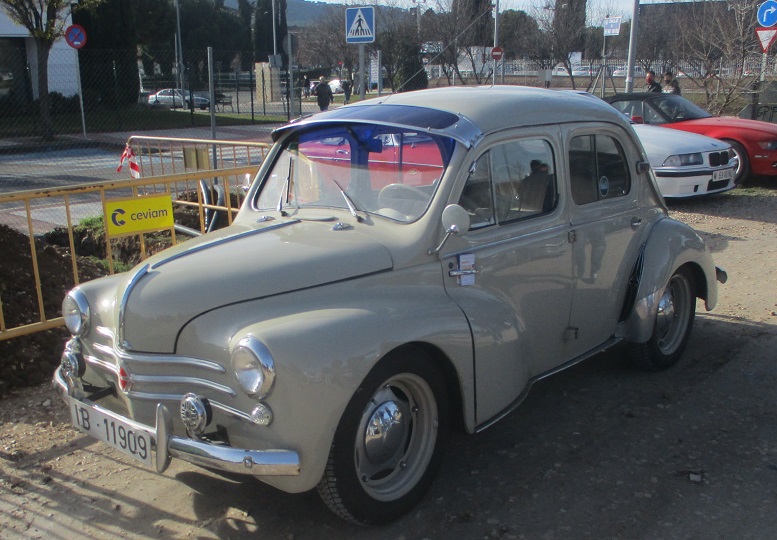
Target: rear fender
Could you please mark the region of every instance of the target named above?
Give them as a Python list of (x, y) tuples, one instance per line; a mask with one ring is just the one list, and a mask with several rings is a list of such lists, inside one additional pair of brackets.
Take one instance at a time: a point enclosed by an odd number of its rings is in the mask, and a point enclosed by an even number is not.
[(695, 295), (705, 300), (705, 307), (708, 311), (713, 309), (717, 302), (716, 269), (711, 255), (702, 238), (688, 225), (669, 218), (664, 218), (655, 225), (649, 236), (644, 249), (644, 262), (640, 276), (635, 301), (630, 313), (619, 327), (615, 335), (631, 342), (643, 343), (647, 341), (652, 334), (658, 303), (670, 278), (680, 267), (687, 266), (695, 278)]

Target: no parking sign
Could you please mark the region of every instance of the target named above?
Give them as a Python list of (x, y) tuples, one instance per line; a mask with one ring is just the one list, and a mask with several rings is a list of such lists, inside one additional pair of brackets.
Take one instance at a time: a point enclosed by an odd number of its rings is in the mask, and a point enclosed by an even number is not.
[(87, 38), (85, 29), (81, 25), (75, 24), (71, 24), (65, 31), (65, 39), (69, 46), (76, 49), (80, 49), (86, 44)]

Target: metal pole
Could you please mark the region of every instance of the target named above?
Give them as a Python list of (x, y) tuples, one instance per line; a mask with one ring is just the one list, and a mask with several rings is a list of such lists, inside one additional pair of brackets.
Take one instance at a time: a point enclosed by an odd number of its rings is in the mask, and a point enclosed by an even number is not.
[(633, 10), (631, 23), (629, 45), (625, 92), (629, 93), (633, 91), (635, 60), (636, 56), (638, 33), (639, 0), (634, 0)]
[[(209, 77), (209, 94), (211, 102), (210, 112), (211, 134), (211, 139), (216, 139), (216, 128), (215, 103), (215, 90), (213, 73), (214, 58), (213, 47), (209, 46), (207, 49), (208, 69)], [(215, 147), (214, 145), (213, 161), (215, 168), (216, 158)]]
[[(179, 87), (181, 92), (181, 96), (184, 97), (183, 72), (183, 62), (182, 45), (181, 36), (180, 17), (179, 0), (175, 0), (176, 15), (177, 23), (177, 35), (178, 69)], [(173, 99), (174, 104), (176, 99)]]
[(272, 24), (273, 46), (273, 55), (277, 55), (277, 49), (276, 26), (275, 2), (276, 0), (271, 0), (272, 12), (272, 20), (273, 20)]
[[(498, 47), (499, 41), (499, 0), (496, 0), (495, 4), (494, 29), (494, 48)], [(495, 58), (493, 58), (494, 62), (493, 75), (493, 85), (496, 85), (497, 81), (497, 68), (498, 60)]]
[(359, 43), (359, 73), (360, 95), (360, 99), (364, 100), (366, 96), (366, 85), (364, 73), (365, 71), (365, 60), (364, 55), (365, 49), (363, 43)]
[(383, 91), (382, 70), (382, 52), (380, 49), (377, 53), (377, 65), (378, 79), (377, 84), (378, 96), (381, 96)]

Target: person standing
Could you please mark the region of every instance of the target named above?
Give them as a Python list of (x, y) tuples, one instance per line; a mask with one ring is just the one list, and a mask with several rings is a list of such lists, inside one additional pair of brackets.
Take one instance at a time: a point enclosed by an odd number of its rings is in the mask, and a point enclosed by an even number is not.
[(647, 70), (645, 78), (645, 92), (661, 92), (662, 90), (661, 86), (655, 78), (655, 72), (652, 70)]
[(309, 78), (306, 74), (303, 80), (303, 93), (305, 98), (309, 98), (310, 96), (310, 80)]
[(345, 79), (342, 83), (342, 87), (344, 95), (344, 105), (349, 104), (352, 88), (352, 84), (349, 79)]
[(323, 76), (321, 76), (318, 83), (312, 92), (316, 97), (317, 103), (321, 111), (326, 111), (331, 103), (333, 102), (334, 97), (331, 89), (328, 83)]
[(667, 70), (663, 76), (663, 82), (662, 89), (663, 93), (668, 93), (680, 95), (681, 93), (680, 87), (678, 82), (673, 75), (671, 71)]

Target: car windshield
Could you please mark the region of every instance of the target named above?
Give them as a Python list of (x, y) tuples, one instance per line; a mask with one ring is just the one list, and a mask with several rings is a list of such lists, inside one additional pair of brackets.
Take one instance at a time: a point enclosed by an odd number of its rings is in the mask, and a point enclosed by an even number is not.
[(254, 206), (259, 210), (281, 210), (290, 214), (305, 208), (333, 208), (374, 214), (400, 222), (411, 222), (423, 215), (447, 166), (456, 143), (451, 139), (422, 132), (414, 128), (400, 128), (369, 124), (350, 123), (318, 127), (295, 134), (285, 141), (258, 193)]
[(711, 117), (711, 114), (688, 100), (680, 96), (672, 94), (661, 94), (652, 99), (648, 102), (649, 106), (658, 111), (669, 123), (679, 121), (701, 119)]

